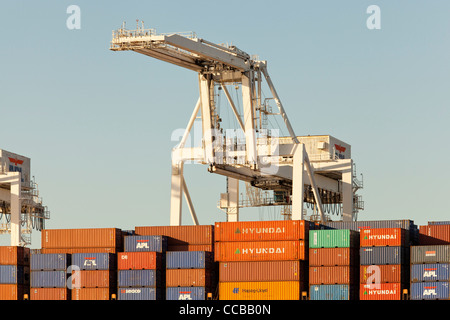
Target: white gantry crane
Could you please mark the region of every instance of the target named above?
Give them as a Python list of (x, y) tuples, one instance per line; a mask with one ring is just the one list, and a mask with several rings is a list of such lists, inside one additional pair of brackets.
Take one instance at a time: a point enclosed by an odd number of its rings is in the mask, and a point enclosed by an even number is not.
[(44, 207), (42, 199), (39, 195), (38, 186), (31, 175), (30, 168), (30, 158), (0, 149), (0, 234), (11, 234), (10, 242), (12, 246), (26, 246), (31, 244), (31, 234), (33, 228), (40, 231), (45, 227), (45, 220), (49, 219), (50, 215), (46, 205)]
[[(110, 51), (132, 51), (192, 70), (198, 74), (199, 97), (180, 142), (172, 151), (171, 199), (170, 208), (170, 225), (181, 225), (183, 194), (187, 202), (194, 224), (199, 224), (183, 173), (184, 163), (189, 160), (208, 165), (208, 172), (227, 176), (227, 192), (221, 195), (219, 207), (227, 211), (227, 221), (239, 221), (239, 208), (244, 206), (280, 205), (288, 206), (287, 213), (289, 219), (299, 220), (305, 218), (304, 204), (313, 207), (317, 220), (324, 222), (330, 219), (327, 213), (337, 211), (341, 219), (347, 221), (356, 220), (358, 211), (363, 209), (363, 202), (357, 192), (362, 186), (362, 181), (357, 179), (349, 145), (329, 135), (317, 136), (296, 136), (286, 112), (268, 73), (267, 62), (250, 55), (233, 45), (216, 44), (197, 37), (195, 33), (174, 33), (162, 34), (138, 24), (135, 30), (127, 30), (124, 23), (118, 30), (113, 30)], [(269, 200), (248, 192), (252, 201), (246, 205), (239, 198), (239, 181), (245, 182), (247, 187), (272, 192), (274, 196)], [(202, 136), (201, 146), (185, 146), (198, 114), (201, 118)], [(222, 107), (218, 100), (222, 93), (237, 127), (223, 128)], [(269, 117), (278, 117), (284, 126), (273, 125), (268, 129)], [(283, 129), (288, 131), (288, 137), (280, 134)], [(264, 91), (268, 88), (269, 96), (265, 96)]]

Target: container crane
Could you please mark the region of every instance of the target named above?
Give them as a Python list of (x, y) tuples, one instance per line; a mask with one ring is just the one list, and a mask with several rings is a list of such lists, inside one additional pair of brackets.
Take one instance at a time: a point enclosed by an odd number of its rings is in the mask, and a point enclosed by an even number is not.
[[(194, 161), (208, 166), (208, 172), (227, 176), (227, 193), (221, 195), (220, 203), (227, 213), (227, 222), (239, 220), (239, 182), (244, 181), (247, 185), (264, 190), (270, 190), (283, 199), (283, 204), (293, 206), (289, 212), (290, 219), (305, 219), (304, 202), (314, 205), (319, 220), (323, 222), (329, 220), (324, 211), (325, 206), (336, 205), (342, 207), (342, 219), (346, 221), (355, 220), (358, 210), (363, 209), (361, 197), (355, 192), (363, 186), (356, 178), (349, 145), (331, 136), (296, 136), (285, 109), (268, 72), (267, 62), (245, 52), (233, 45), (217, 44), (198, 37), (195, 33), (157, 33), (155, 29), (146, 29), (138, 22), (135, 30), (127, 30), (124, 23), (120, 29), (113, 30), (110, 51), (132, 51), (197, 72), (199, 88), (199, 97), (180, 142), (172, 151), (170, 225), (182, 225), (182, 197), (185, 196), (194, 225), (199, 223), (183, 173), (185, 161)], [(223, 92), (239, 127), (232, 130), (223, 127), (216, 100), (216, 91)], [(199, 113), (202, 124), (202, 142), (200, 147), (186, 147), (186, 141)], [(279, 136), (281, 126), (270, 129), (266, 128), (267, 116), (280, 116), (290, 136)], [(229, 86), (240, 89), (242, 111), (230, 93)], [(269, 89), (271, 97), (265, 99), (262, 92), (263, 82)], [(276, 113), (272, 112), (271, 102), (275, 103)]]

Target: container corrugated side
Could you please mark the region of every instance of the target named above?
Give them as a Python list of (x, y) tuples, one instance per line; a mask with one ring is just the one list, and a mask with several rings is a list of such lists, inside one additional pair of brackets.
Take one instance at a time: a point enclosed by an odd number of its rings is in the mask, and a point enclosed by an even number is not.
[(301, 294), (304, 288), (302, 283), (298, 281), (268, 281), (264, 282), (219, 282), (219, 300), (300, 300)]
[(392, 264), (396, 265), (401, 264), (409, 264), (409, 247), (361, 247), (360, 250), (360, 265), (379, 265)]
[(381, 246), (407, 246), (409, 243), (409, 237), (407, 232), (405, 229), (397, 228), (375, 228), (371, 229), (365, 229), (360, 231), (360, 247)]
[(158, 252), (121, 252), (117, 254), (117, 270), (142, 269), (161, 269), (163, 266), (163, 254)]
[(79, 267), (82, 270), (109, 270), (117, 268), (117, 258), (116, 254), (108, 253), (76, 253), (72, 255), (72, 264)]
[(88, 228), (86, 229), (44, 229), (41, 233), (41, 247), (44, 248), (111, 248), (113, 247), (118, 248), (123, 248), (123, 234), (120, 228)]
[(172, 245), (168, 244), (167, 251), (207, 251), (211, 252), (214, 251), (214, 244), (210, 243), (212, 244), (201, 244), (195, 245), (197, 244), (192, 245), (188, 244), (176, 245)]
[(35, 271), (33, 270), (41, 271), (62, 270), (66, 270), (71, 264), (71, 255), (67, 254), (31, 254), (30, 270)]
[(68, 275), (66, 271), (31, 271), (31, 276), (30, 274), (31, 279), (30, 286), (33, 288), (63, 288), (67, 287), (67, 281), (70, 275)]
[(168, 246), (177, 245), (200, 245), (204, 244), (209, 245), (213, 244), (214, 240), (214, 225), (188, 225), (186, 226), (136, 226), (135, 231), (136, 235), (160, 235), (168, 237)]
[(118, 273), (118, 287), (160, 287), (164, 285), (164, 281), (163, 276), (161, 270), (118, 270), (117, 275)]
[(212, 252), (200, 251), (175, 251), (169, 252), (169, 250), (166, 254), (166, 269), (178, 269), (201, 268), (210, 268), (213, 263), (214, 257)]
[(25, 274), (25, 268), (24, 266), (16, 265), (0, 265), (0, 284), (26, 284), (28, 283), (27, 279), (29, 279)]
[(115, 287), (117, 284), (117, 270), (112, 271), (108, 270), (82, 270), (80, 271), (74, 271), (72, 274), (75, 278), (78, 274), (80, 281), (80, 288), (100, 288)]
[(428, 282), (441, 281), (445, 281), (450, 282), (450, 263), (434, 263), (432, 264), (411, 264), (411, 282)]
[(71, 298), (73, 300), (111, 300), (113, 294), (117, 294), (117, 292), (116, 288), (108, 287), (110, 288), (75, 288), (70, 291), (72, 291)]
[(212, 293), (209, 288), (201, 287), (193, 287), (188, 286), (184, 287), (166, 287), (166, 300), (207, 300), (207, 293)]
[(29, 265), (30, 261), (30, 249), (25, 247), (17, 246), (0, 246), (0, 265)]
[(146, 252), (144, 251), (153, 252), (167, 252), (167, 236), (159, 236), (153, 235), (151, 236), (126, 236), (124, 240), (124, 251), (129, 252)]
[(309, 239), (309, 248), (324, 248), (347, 247), (359, 247), (359, 233), (353, 230), (347, 229), (339, 229), (335, 230), (310, 230)]
[(359, 248), (309, 248), (309, 266), (327, 266), (350, 265), (359, 265)]
[(159, 288), (147, 287), (140, 287), (138, 288), (118, 288), (117, 296), (118, 300), (163, 300), (163, 289)]
[(358, 268), (354, 266), (319, 266), (315, 267), (309, 267), (309, 285), (318, 284), (353, 284), (358, 283)]
[(267, 261), (280, 260), (306, 260), (308, 251), (306, 250), (304, 241), (300, 240), (296, 241), (272, 241), (240, 242), (215, 242), (215, 261), (259, 261), (263, 260)]
[(30, 291), (30, 300), (70, 300), (71, 295), (71, 291), (67, 288), (31, 288)]
[(404, 264), (396, 264), (392, 265), (361, 265), (359, 274), (360, 276), (360, 283), (363, 284), (378, 282), (381, 283), (405, 283), (409, 282), (409, 266)]
[(419, 237), (420, 245), (446, 245), (450, 244), (450, 224), (436, 224), (438, 225), (419, 226)]
[(213, 284), (213, 278), (212, 280), (213, 271), (208, 269), (166, 269), (166, 287), (211, 287)]
[(411, 292), (410, 297), (411, 300), (450, 300), (450, 292), (449, 288), (450, 282), (418, 282), (416, 283), (411, 283), (411, 289), (410, 287)]
[(402, 291), (405, 287), (405, 285), (400, 283), (380, 283), (378, 284), (360, 284), (360, 300), (401, 300), (402, 296)]
[(0, 284), (0, 300), (23, 300), (24, 298), (24, 294), (28, 294), (29, 292), (29, 287), (25, 285), (11, 284)]
[(355, 300), (357, 295), (356, 293), (357, 291), (356, 286), (345, 284), (333, 284), (329, 285), (309, 285), (309, 299), (312, 300)]
[(40, 249), (40, 253), (45, 254), (66, 254), (85, 253), (114, 253), (121, 252), (124, 250), (114, 247), (94, 247), (92, 248), (44, 248)]
[(224, 282), (260, 281), (300, 281), (305, 282), (308, 278), (308, 266), (306, 261), (294, 260), (290, 261), (255, 261), (245, 262), (241, 261), (237, 262), (232, 262), (228, 261), (219, 263), (219, 281)]
[(431, 245), (427, 246), (411, 246), (411, 264), (426, 263), (450, 263), (450, 245)]
[(292, 240), (306, 240), (308, 239), (311, 222), (303, 220), (276, 220), (274, 221), (253, 221), (231, 222), (215, 222), (215, 232), (214, 230), (215, 241), (269, 241)]

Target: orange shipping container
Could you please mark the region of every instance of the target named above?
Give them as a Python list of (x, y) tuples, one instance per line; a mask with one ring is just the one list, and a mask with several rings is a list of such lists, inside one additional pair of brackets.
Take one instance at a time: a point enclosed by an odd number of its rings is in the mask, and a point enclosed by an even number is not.
[(117, 265), (119, 270), (129, 270), (152, 269), (159, 269), (166, 266), (163, 266), (162, 254), (159, 252), (121, 252), (117, 254), (118, 261)]
[(341, 247), (343, 248), (309, 248), (309, 266), (338, 266), (359, 265), (359, 249), (357, 248)]
[(135, 231), (136, 235), (160, 235), (169, 237), (168, 240), (168, 246), (176, 245), (197, 244), (213, 244), (214, 240), (214, 225), (188, 225), (186, 226), (136, 226)]
[(260, 241), (250, 242), (252, 241), (244, 242), (215, 242), (215, 261), (263, 261), (286, 260), (306, 260), (308, 250), (305, 249), (305, 242), (301, 240), (295, 241)]
[(169, 245), (167, 249), (167, 251), (206, 251), (210, 252), (214, 251), (214, 246), (211, 242), (211, 244), (207, 244), (191, 245), (187, 244), (183, 245)]
[(450, 244), (450, 225), (429, 225), (427, 226), (419, 226), (419, 239), (420, 245), (446, 245)]
[(215, 223), (215, 228), (214, 232), (215, 236), (215, 241), (265, 241), (288, 240), (308, 240), (310, 222), (302, 220), (276, 220), (274, 221), (255, 221), (233, 222), (219, 222)]
[(30, 249), (26, 247), (16, 246), (0, 246), (0, 265), (29, 265), (30, 261)]
[(360, 300), (401, 300), (403, 286), (399, 283), (381, 283), (377, 285), (373, 284), (369, 285), (365, 284), (360, 284)]
[(30, 300), (70, 300), (70, 290), (66, 288), (31, 288), (30, 291)]
[(166, 269), (166, 287), (189, 287), (193, 286), (198, 287), (204, 287), (211, 288), (212, 284), (212, 275), (210, 269)]
[(406, 230), (401, 228), (377, 228), (373, 229), (365, 229), (360, 231), (360, 247), (383, 246), (404, 246), (408, 244), (408, 239)]
[(13, 284), (0, 284), (0, 300), (22, 300), (24, 299), (24, 295), (29, 293), (29, 288), (28, 286)]
[(41, 233), (41, 247), (44, 248), (123, 248), (123, 234), (121, 230), (116, 228), (88, 228), (86, 229), (44, 229)]
[(360, 280), (359, 280), (361, 284), (367, 284), (368, 280), (372, 283), (375, 281), (382, 283), (402, 283), (408, 282), (408, 274), (406, 269), (401, 265), (361, 265), (360, 268)]
[(111, 298), (113, 294), (117, 294), (115, 289), (113, 288), (75, 288), (77, 289), (72, 289), (72, 293), (71, 296), (72, 300), (111, 300)]
[(320, 266), (316, 267), (309, 267), (309, 285), (334, 284), (358, 284), (358, 274), (359, 268), (354, 266)]
[(43, 248), (39, 251), (43, 254), (48, 254), (57, 253), (62, 254), (67, 253), (65, 254), (84, 253), (115, 253), (119, 251), (123, 251), (124, 250), (118, 248), (112, 247), (108, 247), (104, 248)]
[(222, 282), (259, 281), (299, 281), (303, 282), (308, 279), (307, 275), (308, 271), (308, 267), (306, 261), (294, 260), (290, 261), (254, 261), (248, 262), (244, 261), (234, 262), (219, 262), (219, 281)]
[(74, 271), (73, 273), (76, 284), (76, 279), (75, 275), (78, 274), (80, 281), (80, 288), (104, 288), (116, 286), (117, 282), (117, 271), (103, 270), (83, 270), (79, 271)]
[(219, 282), (219, 299), (222, 300), (300, 300), (301, 292), (306, 290), (304, 284), (298, 281), (269, 281), (265, 282)]

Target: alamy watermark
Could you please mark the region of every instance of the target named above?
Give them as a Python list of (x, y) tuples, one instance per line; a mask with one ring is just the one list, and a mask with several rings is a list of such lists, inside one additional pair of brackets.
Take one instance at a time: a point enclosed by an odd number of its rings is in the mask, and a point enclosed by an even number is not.
[(81, 29), (81, 10), (79, 6), (77, 5), (71, 5), (67, 7), (66, 12), (67, 14), (71, 14), (67, 17), (66, 22), (66, 27), (70, 30), (77, 30)]

